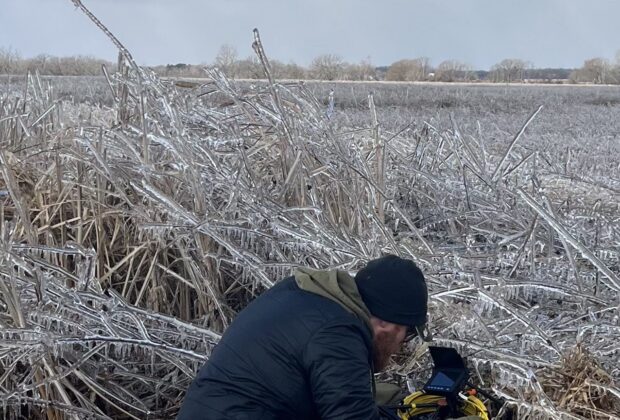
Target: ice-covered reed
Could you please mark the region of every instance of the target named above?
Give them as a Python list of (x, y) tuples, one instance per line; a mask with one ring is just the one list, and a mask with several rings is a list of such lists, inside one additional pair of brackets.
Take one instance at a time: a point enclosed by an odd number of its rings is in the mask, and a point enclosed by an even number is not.
[[(108, 75), (114, 106), (110, 109), (93, 106), (87, 115), (76, 116), (33, 74), (24, 92), (0, 97), (0, 397), (7, 417), (25, 415), (53, 418), (173, 418), (193, 376), (236, 313), (255, 296), (299, 265), (357, 270), (367, 259), (389, 252), (412, 258), (424, 268), (431, 291), (431, 321), (438, 344), (456, 347), (470, 359), (476, 381), (507, 399), (506, 407), (527, 418), (611, 418), (620, 414), (619, 236), (618, 163), (611, 158), (593, 166), (580, 149), (565, 157), (572, 163), (549, 159), (543, 150), (520, 149), (518, 135), (512, 145), (489, 144), (461, 132), (457, 125), (441, 131), (428, 124), (398, 135), (380, 131), (379, 120), (369, 111), (368, 129), (343, 127), (337, 118), (327, 119), (324, 108), (304, 84), (265, 83), (241, 87), (216, 70), (208, 72), (209, 82), (188, 90), (131, 64), (126, 52), (119, 71)], [(394, 378), (417, 374), (425, 362), (418, 351), (405, 353), (391, 372)], [(255, 47), (268, 73), (268, 63), (256, 32)]]

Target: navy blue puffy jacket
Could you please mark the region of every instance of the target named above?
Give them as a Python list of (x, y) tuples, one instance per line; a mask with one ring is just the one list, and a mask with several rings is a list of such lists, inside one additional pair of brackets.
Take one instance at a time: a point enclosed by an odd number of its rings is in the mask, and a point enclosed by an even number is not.
[(337, 303), (299, 288), (291, 276), (263, 293), (242, 311), (226, 331), (207, 362), (189, 388), (179, 415), (181, 420), (316, 419), (379, 419), (377, 408), (373, 400), (371, 380), (371, 332), (364, 323)]

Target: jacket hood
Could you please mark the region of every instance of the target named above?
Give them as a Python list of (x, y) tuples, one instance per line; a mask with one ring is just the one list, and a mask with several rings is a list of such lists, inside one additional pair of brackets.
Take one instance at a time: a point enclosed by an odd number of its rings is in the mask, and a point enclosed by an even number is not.
[(364, 302), (358, 290), (355, 280), (347, 272), (339, 270), (317, 270), (303, 267), (297, 268), (294, 272), (294, 277), (297, 284), (301, 289), (327, 298), (339, 304), (345, 309), (356, 316), (363, 321), (372, 333), (370, 321), (371, 314)]

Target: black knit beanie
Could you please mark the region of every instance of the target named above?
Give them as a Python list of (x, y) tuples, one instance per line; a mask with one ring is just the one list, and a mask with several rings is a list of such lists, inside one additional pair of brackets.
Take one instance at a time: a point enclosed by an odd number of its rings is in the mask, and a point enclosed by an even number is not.
[(427, 320), (427, 304), (428, 296), (426, 283), (423, 274), (413, 261), (401, 258), (394, 255), (388, 255), (371, 261), (355, 275), (355, 279), (360, 295), (372, 315), (385, 321), (411, 327), (423, 327)]

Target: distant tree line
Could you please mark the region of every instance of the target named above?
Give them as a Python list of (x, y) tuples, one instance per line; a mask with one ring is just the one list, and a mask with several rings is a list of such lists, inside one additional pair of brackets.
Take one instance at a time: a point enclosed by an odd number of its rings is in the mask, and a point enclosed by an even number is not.
[(31, 58), (22, 58), (19, 53), (11, 49), (0, 48), (0, 74), (24, 74), (38, 70), (40, 74), (49, 75), (101, 75), (101, 66), (105, 64), (111, 67), (112, 63), (104, 60), (88, 56), (80, 56), (58, 57), (45, 54), (41, 54)]
[[(394, 81), (417, 81), (468, 82), (479, 81), (501, 83), (525, 83), (529, 82), (550, 83), (566, 83), (620, 84), (620, 50), (613, 61), (602, 58), (592, 58), (584, 61), (583, 66), (577, 69), (551, 68), (536, 68), (529, 62), (519, 59), (510, 58), (502, 60), (487, 70), (476, 70), (469, 64), (456, 60), (446, 60), (433, 67), (429, 58), (423, 57), (399, 60), (388, 66), (374, 66), (370, 59), (363, 60), (358, 63), (349, 63), (336, 54), (324, 54), (313, 59), (309, 66), (304, 67), (292, 62), (286, 63), (274, 59), (270, 60), (270, 66), (273, 77), (280, 79), (303, 79), (369, 81), (379, 80)], [(58, 57), (42, 54), (32, 58), (23, 58), (14, 50), (0, 48), (0, 74), (25, 74), (36, 69), (43, 75), (100, 75), (102, 65), (113, 67), (114, 63), (88, 56)], [(236, 49), (229, 45), (223, 45), (212, 63), (194, 64), (179, 63), (150, 67), (159, 74), (168, 77), (204, 77), (204, 67), (217, 67), (232, 78), (243, 79), (261, 79), (265, 77), (262, 65), (255, 56), (239, 58)]]
[[(372, 64), (369, 59), (354, 64), (344, 61), (340, 56), (332, 54), (324, 54), (315, 58), (307, 69), (295, 63), (284, 63), (278, 60), (270, 59), (269, 64), (273, 76), (280, 79), (309, 79), (332, 80), (378, 80), (376, 68)], [(230, 77), (241, 79), (258, 79), (265, 78), (263, 67), (259, 60), (254, 56), (240, 59), (235, 48), (228, 45), (223, 45), (212, 63), (199, 65), (180, 64), (152, 67), (156, 72), (163, 76), (178, 77), (199, 77), (204, 75), (203, 67), (217, 67)]]
[(609, 60), (602, 58), (594, 58), (586, 60), (581, 68), (576, 70), (570, 74), (570, 81), (578, 83), (583, 82), (599, 84), (620, 84), (620, 50), (616, 56), (615, 63), (611, 63)]

